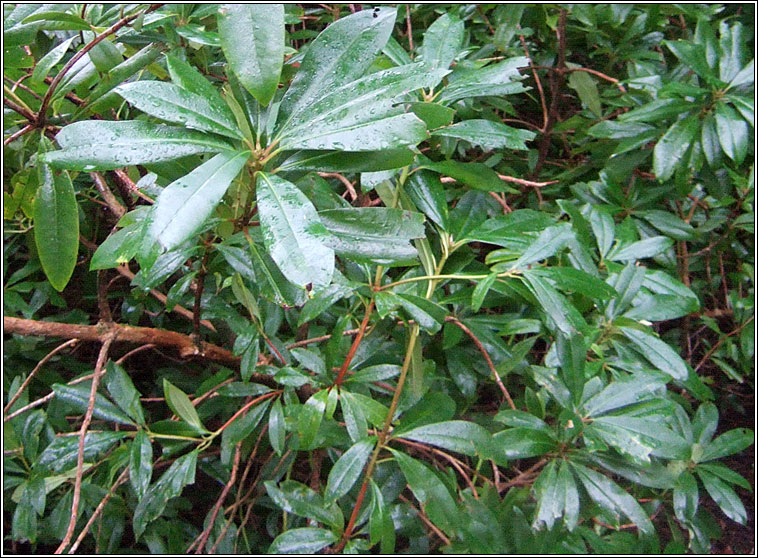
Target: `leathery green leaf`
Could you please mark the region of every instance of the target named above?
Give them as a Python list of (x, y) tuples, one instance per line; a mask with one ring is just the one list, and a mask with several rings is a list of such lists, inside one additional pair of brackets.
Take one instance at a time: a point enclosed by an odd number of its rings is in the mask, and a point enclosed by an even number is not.
[(145, 420), (142, 407), (139, 400), (140, 394), (136, 389), (131, 379), (122, 367), (109, 360), (106, 367), (106, 373), (103, 379), (104, 383), (110, 394), (119, 407), (140, 425), (145, 425)]
[(131, 446), (129, 466), (129, 476), (131, 485), (137, 495), (138, 500), (142, 499), (146, 493), (152, 477), (153, 464), (152, 447), (148, 436), (144, 430), (140, 429), (135, 436)]
[(567, 527), (571, 532), (578, 523), (579, 501), (579, 494), (575, 481), (568, 468), (568, 464), (564, 461), (552, 460), (547, 464), (534, 484), (534, 488), (538, 501), (538, 507), (532, 527), (538, 528), (543, 524), (549, 531), (556, 520), (563, 516)]
[(655, 145), (653, 166), (655, 173), (659, 180), (663, 181), (671, 177), (675, 170), (680, 164), (695, 138), (700, 128), (700, 122), (697, 116), (693, 115), (685, 118), (674, 123)]
[(301, 409), (299, 414), (297, 428), (300, 438), (300, 445), (301, 449), (309, 449), (314, 441), (324, 415), (328, 394), (327, 390), (322, 390), (312, 395), (306, 402)]
[(218, 11), (218, 28), (223, 52), (233, 71), (243, 86), (264, 106), (269, 104), (277, 90), (284, 57), (285, 37), (283, 4), (223, 4)]
[(527, 150), (525, 142), (533, 140), (536, 136), (535, 132), (514, 128), (503, 123), (480, 119), (471, 119), (432, 131), (432, 136), (449, 137), (464, 140), (487, 151), (502, 148), (520, 150)]
[[(73, 406), (79, 411), (84, 412), (88, 406), (91, 387), (91, 381), (87, 381), (76, 385), (54, 384), (52, 386), (57, 398), (65, 401)], [(93, 415), (96, 418), (121, 424), (135, 426), (134, 421), (117, 407), (103, 396), (96, 393)]]
[[(39, 456), (36, 465), (43, 467), (49, 467), (54, 471), (62, 471), (76, 465), (78, 457), (79, 436), (66, 436), (64, 437), (56, 437)], [(85, 461), (90, 461), (125, 437), (129, 433), (109, 431), (105, 432), (88, 432), (85, 437), (84, 456)]]
[(269, 416), (268, 425), (268, 432), (270, 443), (277, 455), (281, 456), (284, 450), (286, 438), (285, 421), (283, 410), (280, 398), (277, 398), (272, 406)]
[(135, 509), (133, 522), (135, 537), (138, 540), (149, 523), (160, 516), (164, 510), (169, 500), (181, 494), (184, 487), (194, 483), (198, 452), (197, 450), (179, 458), (170, 466), (156, 483), (150, 487)]
[(372, 262), (385, 265), (414, 263), (418, 256), (416, 249), (410, 244), (410, 240), (424, 237), (423, 216), (418, 213), (397, 209), (373, 207), (324, 210), (318, 213), (319, 218), (331, 235), (323, 242), (340, 255), (346, 256), (354, 260)]
[(325, 287), (330, 283), (334, 269), (334, 250), (326, 245), (329, 238), (329, 233), (319, 218), (315, 208), (307, 197), (293, 184), (277, 176), (258, 172), (257, 191), (258, 210), (265, 245), (272, 258), (287, 279), (293, 283), (302, 287), (311, 284), (317, 287)]
[(455, 518), (457, 514), (457, 505), (447, 488), (431, 469), (424, 463), (405, 454), (389, 448), (403, 473), (411, 490), (431, 521), (449, 535), (453, 534), (456, 528)]
[(159, 243), (167, 250), (173, 249), (198, 232), (223, 197), (227, 189), (247, 161), (250, 152), (245, 151), (220, 153), (198, 167), (187, 175), (177, 180), (162, 190), (154, 206), (148, 231), (149, 236)]
[(667, 344), (658, 338), (652, 335), (634, 328), (626, 327), (620, 327), (619, 330), (626, 338), (630, 340), (638, 351), (648, 360), (662, 371), (681, 381), (685, 380), (689, 374), (687, 366), (680, 356)]
[(715, 113), (715, 122), (721, 147), (728, 157), (739, 164), (743, 161), (747, 153), (749, 138), (749, 131), (747, 123), (729, 106), (723, 103), (717, 103)]
[(359, 478), (364, 467), (375, 445), (376, 441), (376, 437), (369, 437), (357, 442), (344, 453), (337, 461), (332, 468), (329, 474), (324, 498), (326, 502), (332, 502), (348, 493)]
[(709, 495), (716, 502), (727, 517), (743, 525), (747, 522), (747, 514), (744, 505), (733, 489), (720, 479), (708, 472), (703, 470), (697, 470), (698, 475)]
[(301, 528), (291, 529), (279, 535), (273, 542), (268, 550), (268, 554), (308, 554), (315, 553), (327, 546), (336, 542), (339, 538), (333, 532), (322, 528), (305, 527)]
[(360, 78), (373, 62), (389, 38), (396, 18), (396, 9), (387, 7), (373, 10), (363, 10), (349, 16), (341, 18), (330, 25), (311, 42), (300, 64), (300, 68), (283, 98), (280, 108), (277, 129), (282, 130), (293, 119), (315, 102), (336, 88)]
[(488, 455), (492, 441), (490, 434), (481, 426), (473, 422), (454, 420), (424, 425), (398, 435), (398, 437), (436, 446), (452, 451), (472, 456), (477, 455)]
[(329, 525), (337, 529), (342, 529), (344, 518), (338, 506), (333, 503), (326, 503), (320, 494), (300, 482), (293, 480), (285, 480), (278, 485), (273, 481), (264, 482), (265, 489), (274, 503), (285, 511)]
[(405, 192), (419, 211), (423, 213), (430, 219), (444, 230), (448, 229), (448, 209), (443, 186), (436, 174), (430, 171), (421, 169), (416, 171), (410, 176), (405, 185)]
[(242, 134), (236, 124), (234, 117), (226, 105), (213, 104), (211, 100), (172, 83), (149, 80), (145, 80), (119, 85), (114, 91), (133, 106), (146, 113), (169, 122), (182, 124), (189, 128), (215, 133), (235, 139), (242, 139)]
[(167, 403), (174, 413), (192, 427), (202, 432), (206, 431), (195, 408), (190, 401), (188, 396), (181, 390), (164, 378), (163, 383), (164, 395)]
[(638, 526), (641, 532), (649, 535), (653, 533), (653, 526), (644, 510), (635, 499), (615, 483), (605, 476), (577, 463), (571, 463), (571, 467), (574, 473), (584, 486), (590, 498), (604, 510), (617, 518), (622, 513)]
[(41, 160), (55, 167), (81, 171), (102, 170), (109, 170), (131, 165), (164, 162), (194, 154), (227, 151), (233, 147), (221, 139), (202, 132), (139, 121), (112, 121), (92, 120), (73, 123), (63, 128), (55, 138), (62, 149), (46, 153)]
[(422, 45), (419, 51), (425, 65), (431, 68), (448, 68), (461, 48), (465, 32), (464, 23), (458, 17), (445, 13), (434, 21), (426, 31)]
[[(47, 165), (41, 163), (38, 167), (39, 183), (33, 206), (35, 243), (41, 264), (46, 276), (56, 290), (62, 291), (68, 283), (73, 273), (77, 258), (79, 242), (79, 215), (74, 188), (67, 172), (55, 172)], [(46, 139), (41, 143), (40, 156), (46, 151), (45, 143), (50, 144)]]
[(556, 449), (557, 443), (548, 432), (525, 427), (512, 428), (496, 433), (493, 437), (494, 447), (499, 455), (506, 459), (521, 459), (538, 456), (545, 454)]

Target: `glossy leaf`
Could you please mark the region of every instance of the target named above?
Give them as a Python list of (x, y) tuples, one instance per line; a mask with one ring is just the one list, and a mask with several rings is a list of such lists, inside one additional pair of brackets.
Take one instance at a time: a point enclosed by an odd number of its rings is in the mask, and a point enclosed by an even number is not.
[(333, 532), (325, 529), (312, 527), (291, 529), (279, 535), (273, 542), (268, 550), (268, 554), (308, 554), (315, 553), (327, 546), (336, 542), (339, 538)]
[(645, 332), (628, 327), (620, 327), (620, 332), (632, 342), (637, 350), (648, 360), (662, 371), (681, 381), (685, 380), (688, 376), (689, 372), (686, 365), (682, 359), (669, 345), (657, 338)]
[(671, 177), (677, 167), (681, 165), (685, 155), (690, 148), (699, 130), (699, 120), (697, 116), (688, 116), (672, 125), (657, 143), (654, 149), (654, 170), (658, 179), (662, 181)]
[(523, 92), (527, 90), (518, 80), (523, 79), (517, 68), (528, 66), (530, 61), (525, 57), (521, 56), (507, 59), (501, 62), (487, 66), (481, 69), (459, 72), (442, 91), (439, 99), (446, 104), (450, 104), (459, 99), (480, 96), (499, 96)]
[(530, 274), (546, 277), (555, 283), (556, 287), (565, 292), (576, 292), (594, 299), (601, 300), (606, 300), (619, 296), (615, 289), (595, 276), (578, 269), (567, 267), (559, 267), (547, 266), (549, 267), (536, 268), (530, 269)]
[(218, 152), (231, 150), (231, 146), (222, 140), (201, 132), (138, 121), (125, 121), (113, 122), (92, 120), (79, 122), (64, 127), (55, 138), (62, 149), (46, 153), (42, 160), (54, 167), (88, 171), (95, 170), (109, 170), (130, 165), (156, 163), (176, 159), (193, 154)]
[(220, 105), (209, 101), (205, 97), (171, 83), (157, 81), (143, 80), (118, 86), (114, 91), (133, 106), (150, 115), (168, 122), (182, 124), (188, 128), (215, 133), (235, 139), (242, 139), (242, 134), (236, 124), (234, 117), (226, 105)]
[(197, 450), (179, 458), (163, 473), (158, 481), (150, 487), (135, 509), (133, 520), (135, 538), (139, 539), (149, 523), (159, 517), (163, 512), (170, 499), (180, 495), (185, 486), (194, 484), (198, 452)]
[(418, 210), (425, 214), (428, 218), (446, 231), (448, 227), (448, 209), (443, 186), (438, 177), (433, 172), (421, 169), (415, 172), (411, 175), (405, 185), (405, 192)]
[[(52, 386), (54, 392), (58, 398), (73, 406), (78, 411), (85, 412), (88, 407), (91, 388), (91, 381), (87, 381), (76, 385), (54, 384)], [(95, 398), (95, 404), (93, 410), (93, 417), (107, 421), (115, 422), (120, 424), (134, 426), (135, 422), (115, 405), (98, 393)]]
[(591, 499), (605, 511), (617, 518), (623, 513), (627, 517), (645, 534), (652, 534), (653, 526), (646, 513), (636, 500), (615, 483), (605, 476), (579, 464), (572, 462), (571, 467), (578, 479), (583, 485)]
[(141, 425), (145, 426), (145, 419), (140, 399), (140, 394), (136, 389), (131, 379), (122, 367), (110, 361), (107, 363), (106, 372), (103, 381), (109, 393), (118, 406), (136, 422)]
[(538, 506), (533, 525), (537, 527), (544, 525), (549, 531), (557, 519), (563, 517), (569, 531), (573, 531), (578, 522), (579, 508), (579, 493), (574, 480), (565, 461), (552, 460), (544, 468), (535, 482), (534, 490), (538, 500)]
[(432, 136), (449, 137), (464, 140), (487, 151), (503, 148), (519, 150), (527, 150), (526, 142), (534, 139), (536, 134), (530, 131), (514, 128), (501, 123), (488, 120), (472, 119), (432, 131)]
[(507, 183), (499, 178), (496, 172), (482, 163), (464, 163), (452, 160), (445, 161), (435, 162), (428, 161), (423, 163), (423, 167), (437, 172), (445, 176), (451, 177), (475, 189), (490, 192), (515, 192)]
[(540, 234), (526, 249), (520, 257), (510, 266), (514, 269), (521, 269), (532, 263), (545, 259), (552, 256), (565, 247), (574, 234), (570, 225), (567, 222), (544, 229)]
[(444, 449), (471, 456), (488, 454), (492, 445), (491, 437), (487, 431), (476, 423), (465, 421), (446, 421), (437, 423), (424, 425), (399, 434), (399, 437), (440, 447)]
[(705, 488), (708, 493), (719, 506), (726, 516), (740, 524), (744, 525), (747, 520), (747, 513), (742, 502), (733, 489), (717, 477), (703, 470), (698, 470), (697, 473)]
[(368, 460), (374, 448), (376, 440), (373, 436), (359, 441), (352, 446), (336, 461), (331, 470), (328, 477), (324, 498), (326, 502), (332, 502), (347, 494), (360, 477), (364, 467)]
[(542, 307), (558, 328), (564, 333), (569, 335), (575, 332), (581, 332), (586, 328), (586, 324), (578, 311), (544, 279), (534, 274), (524, 272), (523, 276), (530, 290), (537, 299)]
[(448, 68), (461, 48), (465, 31), (463, 22), (455, 16), (445, 13), (434, 21), (429, 27), (424, 35), (424, 39), (419, 53), (428, 68)]
[(137, 496), (138, 500), (143, 499), (151, 482), (153, 467), (153, 452), (149, 437), (143, 429), (137, 431), (131, 446), (129, 465), (129, 475), (130, 483)]
[(334, 250), (337, 254), (358, 261), (364, 261), (387, 265), (412, 263), (418, 258), (416, 249), (408, 242), (413, 238), (424, 238), (423, 216), (417, 213), (396, 209), (378, 208), (350, 208), (319, 211), (318, 217), (331, 235), (325, 239), (324, 244)]
[(166, 402), (174, 413), (192, 427), (201, 432), (206, 431), (195, 408), (192, 404), (187, 395), (181, 390), (164, 378), (163, 383), (164, 394)]
[(148, 235), (160, 243), (166, 251), (173, 249), (198, 232), (223, 197), (228, 187), (248, 160), (249, 152), (230, 152), (220, 153), (188, 174), (164, 188), (153, 207)]
[(667, 428), (663, 427), (658, 420), (626, 416), (604, 416), (594, 420), (591, 427), (606, 443), (615, 447), (622, 452), (647, 461), (651, 455), (668, 459), (685, 459), (689, 457), (689, 445), (684, 440)]
[[(44, 271), (51, 285), (58, 291), (62, 291), (72, 276), (77, 259), (79, 240), (79, 215), (74, 188), (67, 172), (55, 172), (48, 165), (42, 164), (38, 166), (39, 183), (34, 202), (34, 237), (38, 255)], [(40, 155), (44, 153), (45, 149), (41, 148)]]
[(715, 122), (716, 128), (722, 149), (727, 156), (738, 164), (742, 162), (747, 154), (749, 139), (749, 131), (747, 123), (729, 106), (723, 103), (717, 103), (715, 113)]
[(700, 459), (701, 462), (709, 461), (737, 453), (742, 451), (754, 443), (754, 434), (751, 430), (743, 428), (738, 428), (730, 430), (716, 438), (704, 447), (702, 455)]
[(231, 68), (243, 86), (264, 106), (268, 105), (276, 93), (282, 68), (285, 49), (284, 8), (282, 4), (261, 5), (257, 4), (223, 4), (218, 11), (218, 29), (224, 54)]
[(639, 373), (632, 376), (617, 379), (608, 384), (603, 390), (586, 400), (583, 405), (585, 411), (588, 416), (597, 416), (650, 399), (657, 393), (662, 391), (668, 378), (661, 374)]
[(59, 63), (69, 48), (71, 44), (76, 37), (74, 36), (64, 41), (59, 45), (52, 49), (39, 60), (35, 66), (32, 74), (31, 81), (34, 83), (41, 83), (55, 65)]
[(333, 502), (327, 503), (319, 494), (302, 483), (292, 480), (285, 480), (278, 485), (272, 481), (265, 481), (264, 485), (267, 493), (274, 503), (288, 513), (292, 513), (304, 517), (329, 525), (337, 529), (341, 529), (344, 519), (340, 510)]
[(231, 465), (234, 448), (238, 443), (250, 435), (262, 419), (268, 409), (269, 401), (263, 401), (254, 406), (243, 416), (239, 417), (233, 422), (223, 431), (221, 443), (221, 462), (227, 466)]
[(298, 118), (301, 113), (334, 89), (360, 78), (369, 67), (388, 40), (397, 14), (395, 8), (380, 8), (373, 11), (365, 10), (340, 19), (331, 24), (310, 43), (307, 51), (300, 64), (300, 68), (283, 98), (280, 108), (277, 129), (281, 130), (285, 128), (290, 120)]
[(324, 287), (329, 284), (334, 268), (334, 251), (326, 244), (331, 235), (324, 226), (309, 199), (291, 183), (277, 176), (259, 173), (257, 184), (258, 211), (265, 245), (271, 257), (288, 280), (302, 287), (311, 284), (317, 287)]
[(300, 436), (300, 448), (309, 450), (315, 439), (323, 418), (326, 406), (326, 400), (329, 393), (325, 390), (317, 392), (308, 399), (302, 407), (298, 418), (297, 429)]
[[(79, 448), (79, 436), (67, 436), (65, 437), (56, 437), (38, 457), (36, 464), (43, 468), (49, 468), (54, 471), (63, 471), (76, 466)], [(129, 433), (123, 432), (104, 431), (106, 432), (88, 432), (85, 437), (84, 452), (84, 460), (90, 462), (110, 448), (117, 442), (125, 437)]]
[(611, 260), (620, 261), (637, 260), (656, 256), (671, 246), (674, 242), (671, 238), (660, 236), (655, 236), (627, 244), (616, 245), (606, 257)]
[(523, 459), (543, 455), (551, 451), (555, 450), (557, 443), (548, 432), (525, 427), (516, 427), (499, 432), (493, 435), (493, 443), (496, 451), (506, 459)]
[(455, 530), (455, 519), (457, 512), (457, 504), (446, 487), (435, 474), (426, 464), (403, 453), (389, 448), (405, 477), (410, 488), (416, 498), (421, 504), (430, 520), (448, 534), (452, 534)]

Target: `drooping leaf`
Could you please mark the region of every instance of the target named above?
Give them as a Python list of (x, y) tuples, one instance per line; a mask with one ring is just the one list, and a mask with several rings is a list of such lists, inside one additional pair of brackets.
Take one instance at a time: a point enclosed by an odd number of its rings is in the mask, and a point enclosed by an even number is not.
[[(34, 237), (38, 255), (47, 278), (56, 290), (62, 291), (68, 283), (73, 273), (77, 259), (79, 240), (79, 215), (75, 192), (70, 178), (67, 172), (55, 172), (47, 164), (40, 164), (38, 168), (39, 176), (39, 183), (34, 202)], [(40, 156), (44, 157), (50, 143), (46, 139), (41, 142)]]
[(285, 43), (284, 8), (283, 4), (223, 4), (218, 11), (218, 29), (224, 54), (231, 68), (241, 83), (262, 106), (268, 105), (276, 93), (283, 64)]
[(198, 449), (179, 458), (167, 469), (156, 483), (150, 487), (135, 509), (133, 521), (135, 538), (139, 539), (144, 532), (147, 525), (162, 514), (169, 500), (179, 495), (185, 486), (193, 484), (195, 480), (195, 473), (198, 454)]
[(144, 497), (150, 484), (153, 468), (153, 456), (152, 447), (148, 436), (144, 430), (140, 429), (135, 436), (131, 446), (129, 465), (129, 476), (131, 485), (140, 501)]
[(698, 475), (708, 493), (719, 506), (726, 516), (740, 524), (744, 525), (747, 520), (747, 514), (744, 505), (733, 489), (717, 477), (704, 470), (697, 470)]
[(534, 484), (534, 490), (538, 500), (538, 506), (533, 525), (537, 527), (544, 525), (549, 531), (557, 519), (563, 516), (568, 530), (572, 531), (578, 522), (579, 504), (579, 494), (574, 479), (569, 470), (568, 465), (565, 461), (552, 460), (544, 468)]
[(265, 245), (271, 257), (288, 280), (297, 285), (304, 287), (309, 284), (322, 288), (329, 284), (334, 268), (334, 251), (326, 245), (330, 235), (319, 218), (314, 207), (308, 198), (293, 184), (277, 176), (258, 173), (257, 190), (258, 211)]

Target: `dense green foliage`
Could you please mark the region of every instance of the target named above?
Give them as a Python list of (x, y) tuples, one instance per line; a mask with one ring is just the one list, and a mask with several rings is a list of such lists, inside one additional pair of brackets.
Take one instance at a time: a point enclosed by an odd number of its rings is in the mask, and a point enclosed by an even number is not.
[(754, 443), (750, 424), (719, 426), (720, 415), (741, 404), (723, 385), (754, 387), (754, 41), (753, 5), (321, 5), (97, 5), (18, 4), (4, 6), (4, 478), (5, 548), (168, 553), (358, 552), (583, 553), (708, 552), (723, 519), (745, 524), (748, 481), (722, 461)]

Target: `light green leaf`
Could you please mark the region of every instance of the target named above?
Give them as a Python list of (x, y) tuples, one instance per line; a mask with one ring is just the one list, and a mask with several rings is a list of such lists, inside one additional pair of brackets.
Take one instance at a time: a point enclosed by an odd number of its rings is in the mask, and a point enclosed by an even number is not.
[(172, 183), (162, 190), (153, 208), (148, 234), (153, 239), (158, 242), (167, 250), (173, 249), (198, 232), (223, 197), (228, 187), (248, 160), (251, 153), (245, 151), (220, 153), (201, 165), (185, 176)]
[(331, 236), (320, 220), (315, 208), (307, 197), (293, 184), (275, 175), (269, 175), (258, 172), (257, 191), (258, 210), (265, 245), (272, 258), (287, 279), (297, 285), (304, 287), (309, 284), (319, 287), (325, 287), (331, 280), (334, 268), (334, 251), (325, 244)]
[(699, 461), (704, 462), (713, 460), (728, 456), (742, 451), (754, 443), (754, 435), (753, 431), (745, 428), (739, 428), (730, 430), (716, 438), (705, 446)]
[(576, 91), (582, 103), (588, 107), (595, 117), (602, 118), (602, 107), (596, 81), (589, 73), (581, 71), (575, 71), (570, 73), (568, 80), (568, 86)]
[(564, 248), (574, 235), (571, 225), (566, 222), (544, 229), (536, 239), (532, 242), (529, 245), (519, 258), (511, 265), (511, 269), (517, 269), (526, 267), (529, 264), (542, 260), (552, 256)]
[(191, 426), (201, 432), (206, 432), (206, 431), (195, 408), (190, 401), (187, 395), (181, 390), (164, 378), (163, 383), (164, 396), (168, 405), (175, 414)]
[(77, 37), (76, 35), (64, 41), (59, 45), (52, 49), (39, 60), (35, 66), (32, 74), (31, 81), (36, 84), (41, 84), (52, 68), (61, 60), (69, 48), (71, 44)]
[(639, 373), (629, 377), (616, 379), (610, 383), (601, 391), (583, 403), (583, 408), (588, 416), (598, 416), (637, 403), (652, 399), (655, 395), (663, 390), (667, 382), (667, 377), (661, 374), (645, 373)]
[(218, 29), (224, 54), (231, 68), (243, 86), (264, 106), (268, 105), (276, 93), (283, 64), (285, 43), (284, 8), (283, 4), (223, 4), (218, 11)]

